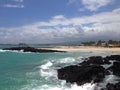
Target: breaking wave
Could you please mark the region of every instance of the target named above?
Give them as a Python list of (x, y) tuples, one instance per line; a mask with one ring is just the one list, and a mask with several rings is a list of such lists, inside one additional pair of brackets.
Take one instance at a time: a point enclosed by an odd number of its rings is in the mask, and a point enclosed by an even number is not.
[(4, 50), (0, 49), (0, 52), (6, 52), (10, 50)]
[(31, 52), (23, 52), (23, 50), (18, 51), (16, 50), (4, 50), (0, 49), (1, 54), (3, 52), (9, 52), (22, 53), (33, 53)]

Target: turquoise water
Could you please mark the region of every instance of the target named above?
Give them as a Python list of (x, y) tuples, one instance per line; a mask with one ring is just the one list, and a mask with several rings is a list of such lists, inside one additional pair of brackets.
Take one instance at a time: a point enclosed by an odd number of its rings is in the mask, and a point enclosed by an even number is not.
[[(91, 51), (85, 52), (78, 52), (60, 53), (30, 53), (16, 52), (6, 51), (0, 50), (0, 90), (74, 90), (72, 86), (69, 84), (67, 84), (63, 81), (58, 80), (57, 78), (57, 74), (56, 69), (60, 68), (61, 67), (69, 65), (78, 63), (82, 61), (82, 59), (80, 58), (96, 55), (101, 55), (103, 56), (110, 55), (110, 53), (100, 52), (89, 52)], [(76, 88), (75, 90), (77, 90)]]

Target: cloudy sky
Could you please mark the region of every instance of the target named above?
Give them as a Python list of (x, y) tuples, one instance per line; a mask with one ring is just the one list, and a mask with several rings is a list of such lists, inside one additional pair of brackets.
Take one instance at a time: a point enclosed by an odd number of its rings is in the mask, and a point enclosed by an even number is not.
[(107, 40), (111, 39), (116, 40), (120, 40), (120, 0), (0, 0), (0, 43), (19, 43), (23, 42), (30, 43), (50, 43), (71, 42), (78, 42), (82, 41), (99, 40)]

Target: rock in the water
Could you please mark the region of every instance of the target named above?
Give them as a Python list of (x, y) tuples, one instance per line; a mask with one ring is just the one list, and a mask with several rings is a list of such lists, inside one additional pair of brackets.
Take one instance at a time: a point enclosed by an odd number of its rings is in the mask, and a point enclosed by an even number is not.
[(119, 82), (115, 84), (108, 83), (106, 86), (106, 88), (102, 88), (101, 90), (120, 90), (120, 82)]
[(54, 52), (66, 52), (64, 51), (52, 50), (42, 49), (38, 49), (31, 47), (14, 47), (10, 48), (5, 48), (2, 50), (12, 50), (21, 51), (22, 50), (24, 52), (32, 52), (41, 53)]
[(91, 58), (90, 56), (88, 62), (94, 64), (104, 64), (103, 58), (100, 56), (92, 56)]
[(97, 65), (109, 64), (111, 63), (107, 60), (103, 60), (105, 59), (100, 56), (92, 56), (90, 57), (86, 60), (79, 64), (82, 65), (88, 65), (92, 64)]
[(113, 60), (120, 61), (120, 55), (110, 55), (112, 56), (108, 56), (103, 59), (107, 60)]
[(80, 66), (75, 65), (73, 66), (69, 66), (59, 69), (58, 70), (58, 79), (65, 80), (67, 81), (65, 82), (74, 83), (76, 82), (79, 86), (80, 85), (90, 82), (98, 82), (102, 81), (103, 77), (104, 79), (105, 74), (105, 70), (102, 66), (94, 65)]
[(109, 68), (113, 73), (115, 75), (120, 76), (120, 62), (114, 62), (112, 66)]
[[(80, 85), (91, 82), (97, 82), (97, 83), (103, 80), (106, 74), (107, 75), (111, 74), (111, 72), (115, 75), (120, 76), (120, 55), (110, 55), (112, 56), (108, 56), (104, 58), (103, 58), (100, 56), (93, 56), (86, 59), (84, 59), (84, 61), (78, 65), (73, 65), (65, 67), (62, 68), (57, 70), (58, 74), (58, 79), (65, 80), (67, 81), (65, 82), (74, 83), (78, 83), (76, 84)], [(106, 69), (102, 66), (100, 65), (110, 64), (111, 62), (110, 63), (111, 59), (113, 61), (113, 65), (107, 69)], [(108, 84), (107, 88), (112, 87), (111, 83), (110, 85)], [(118, 85), (115, 87), (119, 87)], [(110, 89), (111, 90), (112, 90), (112, 88)], [(108, 90), (108, 89), (104, 89), (107, 90)], [(115, 90), (114, 88), (113, 90)]]

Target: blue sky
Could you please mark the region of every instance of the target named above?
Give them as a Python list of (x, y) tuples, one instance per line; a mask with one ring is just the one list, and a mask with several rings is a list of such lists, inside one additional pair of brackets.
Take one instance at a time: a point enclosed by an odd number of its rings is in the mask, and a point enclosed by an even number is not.
[(52, 43), (67, 42), (71, 42), (97, 40), (101, 39), (104, 40), (114, 39), (115, 40), (120, 40), (120, 11), (120, 0), (0, 0), (0, 43), (19, 43), (23, 42), (30, 43)]

